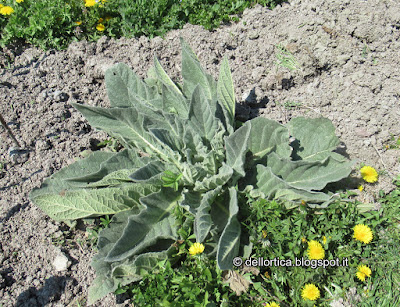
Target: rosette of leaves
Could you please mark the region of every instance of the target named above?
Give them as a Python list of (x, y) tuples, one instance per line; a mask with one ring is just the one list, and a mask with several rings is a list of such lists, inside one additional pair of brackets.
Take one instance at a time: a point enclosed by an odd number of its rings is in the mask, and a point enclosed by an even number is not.
[(42, 187), (33, 191), (29, 197), (54, 220), (71, 220), (109, 214), (114, 215), (109, 227), (100, 232), (98, 240), (98, 252), (92, 263), (97, 275), (88, 295), (91, 303), (124, 285), (141, 279), (141, 275), (151, 271), (158, 261), (176, 258), (176, 242), (182, 239), (179, 231), (180, 227), (192, 227), (197, 241), (206, 244), (205, 254), (216, 256), (218, 265), (222, 270), (232, 269), (232, 258), (244, 252), (245, 238), (242, 233), (238, 214), (244, 204), (239, 203), (238, 194), (282, 200), (288, 206), (297, 206), (304, 200), (311, 206), (325, 207), (332, 201), (332, 194), (321, 191), (328, 183), (337, 181), (349, 175), (352, 163), (334, 151), (339, 142), (331, 122), (323, 118), (314, 119), (294, 118), (285, 126), (265, 118), (254, 118), (235, 130), (235, 96), (228, 60), (223, 60), (217, 82), (202, 68), (196, 56), (187, 44), (181, 39), (183, 84), (172, 82), (156, 58), (146, 80), (142, 80), (124, 64), (118, 64), (106, 71), (105, 80), (111, 107), (104, 108), (73, 104), (86, 118), (93, 127), (106, 131), (125, 147), (118, 153), (98, 152), (65, 168), (45, 180)]

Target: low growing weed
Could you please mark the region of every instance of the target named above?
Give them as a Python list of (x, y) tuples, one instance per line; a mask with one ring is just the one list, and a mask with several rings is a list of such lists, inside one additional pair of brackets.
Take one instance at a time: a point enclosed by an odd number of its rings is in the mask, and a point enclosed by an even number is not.
[(224, 0), (205, 1), (197, 0), (159, 0), (155, 1), (145, 0), (72, 0), (67, 2), (62, 0), (5, 0), (0, 5), (0, 45), (3, 46), (19, 42), (22, 43), (27, 42), (45, 50), (53, 48), (58, 49), (65, 49), (70, 42), (85, 39), (91, 41), (95, 41), (103, 35), (118, 38), (122, 36), (131, 37), (145, 35), (149, 37), (162, 36), (171, 29), (182, 28), (184, 24), (189, 23), (201, 25), (210, 30), (219, 26), (221, 22), (238, 21), (232, 15), (240, 13), (245, 9), (258, 3), (271, 8), (285, 1), (279, 0), (236, 1)]
[[(344, 202), (339, 200), (324, 210), (313, 209), (306, 206), (288, 210), (276, 201), (257, 200), (250, 203), (250, 213), (244, 223), (251, 234), (254, 245), (252, 258), (268, 260), (277, 258), (295, 263), (296, 259), (313, 260), (317, 264), (318, 260), (338, 260), (340, 266), (312, 267), (312, 262), (307, 266), (278, 266), (271, 264), (266, 267), (260, 267), (261, 273), (252, 280), (262, 281), (269, 293), (273, 295), (266, 301), (278, 303), (282, 306), (328, 306), (335, 299), (343, 298), (349, 301), (355, 298), (349, 295), (349, 288), (358, 289), (357, 306), (388, 306), (399, 300), (400, 278), (399, 234), (400, 188), (380, 200), (382, 206), (381, 210), (361, 213), (357, 210), (358, 201)], [(318, 289), (318, 296), (315, 300), (304, 299), (305, 284), (314, 284)], [(373, 239), (362, 241), (364, 233), (355, 233), (355, 225), (364, 225), (372, 229)], [(361, 266), (366, 266), (372, 271), (369, 276), (359, 272)], [(390, 278), (386, 278), (387, 272), (391, 272)]]
[(283, 45), (279, 44), (275, 46), (277, 50), (275, 55), (277, 59), (276, 65), (279, 66), (289, 69), (291, 71), (295, 70), (299, 68), (299, 65), (297, 61), (291, 52), (288, 51)]

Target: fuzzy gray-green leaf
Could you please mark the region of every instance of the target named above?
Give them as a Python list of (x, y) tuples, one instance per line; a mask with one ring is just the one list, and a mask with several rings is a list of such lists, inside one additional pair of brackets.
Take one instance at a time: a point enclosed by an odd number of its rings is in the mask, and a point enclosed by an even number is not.
[[(205, 94), (206, 98), (210, 100), (216, 97), (216, 83), (212, 76), (206, 73), (204, 69), (201, 66), (197, 57), (192, 50), (188, 44), (181, 38), (182, 52), (182, 75), (184, 83), (183, 84), (183, 90), (186, 96), (190, 95), (194, 90), (197, 85), (201, 86)], [(215, 112), (215, 107), (213, 111)]]
[(145, 121), (148, 119), (144, 117), (134, 108), (116, 108), (106, 109), (98, 107), (92, 107), (73, 103), (73, 106), (81, 112), (93, 127), (102, 130), (117, 138), (127, 147), (138, 148), (152, 155), (157, 155), (165, 161), (175, 158), (172, 150), (168, 150), (159, 146), (153, 135), (146, 131), (144, 127), (146, 126)]
[(271, 153), (268, 157), (268, 166), (270, 166), (273, 173), (280, 178), (281, 178), (292, 187), (309, 191), (314, 190), (321, 190), (329, 183), (338, 181), (348, 176), (351, 171), (351, 166), (355, 163), (350, 161), (342, 162), (337, 161), (331, 157), (328, 157), (322, 161), (317, 161), (311, 162), (302, 160), (294, 161), (279, 157), (276, 153)]
[(173, 213), (178, 201), (181, 197), (180, 192), (176, 192), (171, 189), (163, 189), (158, 192), (149, 195), (140, 199), (140, 202), (146, 207), (137, 215), (130, 217), (121, 237), (116, 243), (108, 254), (105, 260), (110, 262), (122, 260), (133, 255), (136, 255), (153, 245), (156, 245), (158, 240), (175, 240), (178, 238), (175, 226), (176, 219)]
[(336, 149), (340, 142), (338, 138), (335, 134), (335, 128), (330, 120), (326, 118), (309, 118), (299, 117), (297, 118), (293, 118), (287, 125), (291, 135), (295, 137), (297, 141), (293, 143), (294, 148), (293, 157), (296, 160), (300, 159), (304, 160), (313, 161), (323, 160), (327, 157), (332, 155), (332, 151)]
[(269, 199), (278, 198), (285, 200), (294, 201), (299, 201), (303, 200), (307, 202), (324, 202), (330, 199), (327, 194), (320, 192), (312, 192), (292, 187), (289, 183), (272, 172), (271, 167), (258, 164), (256, 168), (257, 168), (257, 180), (256, 189), (250, 193), (256, 195), (257, 191), (262, 192), (265, 197)]
[(230, 125), (234, 125), (235, 113), (235, 105), (236, 103), (234, 90), (233, 83), (229, 66), (228, 60), (224, 56), (220, 70), (219, 78), (217, 84), (217, 94), (219, 103), (226, 109), (229, 117), (227, 121)]
[(286, 127), (283, 126), (277, 122), (266, 118), (259, 117), (246, 122), (244, 126), (251, 126), (249, 144), (248, 148), (252, 154), (252, 160), (257, 161), (264, 158), (268, 154), (273, 151), (276, 151), (281, 157), (285, 157), (289, 158), (292, 150), (289, 144), (289, 133)]
[(59, 221), (66, 220), (71, 220), (89, 217), (113, 214), (129, 209), (138, 204), (138, 200), (140, 196), (136, 191), (136, 186), (128, 185), (122, 186), (124, 187), (96, 189), (85, 189), (69, 191), (63, 191), (59, 194), (43, 194), (35, 197), (34, 202), (48, 214), (52, 218)]
[(188, 110), (189, 108), (187, 100), (179, 91), (179, 93), (175, 92), (171, 86), (162, 85), (162, 94), (163, 108), (166, 112), (173, 113), (179, 115), (179, 117), (183, 118), (187, 118), (188, 116)]
[(245, 176), (244, 166), (245, 160), (245, 156), (248, 149), (248, 145), (249, 137), (251, 129), (248, 125), (244, 125), (228, 137), (227, 136), (225, 140), (226, 152), (226, 163), (235, 171), (241, 176)]
[(233, 169), (228, 165), (224, 163), (223, 163), (221, 167), (219, 169), (217, 174), (204, 178), (202, 181), (197, 181), (195, 182), (194, 191), (200, 191), (205, 192), (209, 190), (213, 190), (219, 186), (221, 186), (225, 185), (232, 176), (233, 172)]
[(150, 87), (145, 83), (124, 63), (119, 63), (107, 70), (105, 74), (105, 78), (107, 91), (111, 107), (130, 107), (134, 106), (139, 102), (145, 103), (153, 106), (154, 107), (161, 107), (160, 103), (161, 101), (157, 99), (159, 95), (155, 89)]
[(212, 221), (210, 213), (211, 206), (214, 200), (218, 194), (221, 190), (221, 186), (215, 189), (208, 192), (204, 194), (201, 200), (200, 205), (196, 212), (194, 226), (194, 232), (196, 236), (196, 242), (203, 242), (207, 236), (212, 226)]
[[(40, 189), (35, 189), (31, 192), (29, 197), (34, 201), (34, 198), (43, 194), (57, 194), (65, 190), (73, 190), (88, 187), (94, 187), (105, 177), (114, 173), (115, 172), (126, 169), (136, 169), (142, 167), (146, 162), (148, 158), (140, 158), (135, 152), (128, 150), (124, 150), (118, 153), (104, 152), (94, 152), (89, 156), (74, 163), (62, 169), (48, 178), (46, 178)], [(126, 177), (120, 178), (122, 184)]]
[(239, 248), (240, 242), (241, 226), (239, 220), (238, 222), (237, 215), (239, 210), (237, 197), (237, 193), (234, 187), (230, 187), (229, 190), (230, 201), (229, 204), (229, 218), (227, 223), (222, 233), (218, 243), (217, 255), (217, 259), (218, 267), (222, 270), (227, 270), (231, 269), (233, 265), (232, 262), (234, 257), (238, 255)]
[(203, 90), (197, 85), (193, 92), (192, 97), (190, 104), (189, 115), (189, 121), (196, 130), (199, 135), (206, 138), (207, 140), (211, 140), (217, 132), (218, 122), (213, 112), (211, 107), (210, 102), (204, 95)]
[(179, 88), (176, 85), (170, 78), (164, 70), (161, 65), (159, 61), (155, 56), (154, 58), (154, 71), (160, 81), (166, 86), (171, 87), (172, 90), (177, 94), (181, 94), (181, 92)]
[(138, 169), (133, 173), (130, 176), (131, 179), (136, 182), (150, 182), (154, 184), (157, 183), (160, 184), (158, 185), (162, 184), (161, 177), (162, 172), (165, 170), (165, 166), (162, 162), (155, 160), (157, 161), (152, 161), (147, 164), (144, 166)]

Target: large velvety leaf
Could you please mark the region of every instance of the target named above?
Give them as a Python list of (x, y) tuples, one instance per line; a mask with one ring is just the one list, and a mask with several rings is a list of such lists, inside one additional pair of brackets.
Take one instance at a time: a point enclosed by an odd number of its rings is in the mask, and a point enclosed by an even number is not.
[(78, 189), (82, 187), (87, 185), (87, 182), (82, 183), (81, 181), (75, 182), (67, 179), (71, 179), (98, 173), (101, 167), (101, 164), (109, 159), (115, 155), (115, 153), (103, 152), (94, 152), (88, 157), (84, 159), (78, 161), (62, 169), (48, 178), (46, 178), (40, 189), (36, 189), (32, 190), (29, 196), (31, 200), (37, 196), (41, 195), (41, 194), (58, 193), (65, 189)]
[(87, 184), (86, 188), (99, 188), (111, 186), (117, 186), (128, 183), (129, 182), (133, 183), (134, 181), (129, 177), (132, 173), (136, 171), (138, 169), (134, 168), (136, 169), (126, 169), (118, 170), (104, 176), (101, 180)]
[(186, 100), (181, 91), (178, 87), (169, 77), (162, 67), (160, 63), (156, 57), (154, 59), (154, 72), (157, 78), (162, 84), (162, 92), (163, 110), (169, 112), (178, 114), (182, 118), (187, 118), (188, 110), (188, 105)]
[(90, 189), (85, 189), (69, 191), (62, 191), (58, 194), (42, 194), (37, 196), (33, 199), (35, 204), (43, 210), (52, 218), (57, 221), (72, 220), (81, 218), (115, 214), (122, 211), (131, 209), (133, 207), (139, 205), (139, 199), (142, 195), (143, 190), (139, 185), (127, 184), (126, 185), (114, 188)]
[(138, 148), (152, 155), (157, 155), (165, 161), (173, 159), (174, 153), (170, 150), (161, 147), (152, 135), (144, 129), (146, 119), (134, 108), (118, 108), (106, 109), (98, 107), (92, 107), (73, 103), (73, 106), (84, 115), (89, 122), (91, 126), (104, 131), (117, 138), (126, 146), (124, 147)]
[(181, 196), (180, 192), (176, 192), (171, 189), (163, 189), (158, 192), (149, 195), (140, 199), (140, 202), (146, 207), (137, 215), (129, 217), (128, 223), (124, 230), (122, 235), (108, 254), (105, 260), (110, 262), (123, 260), (130, 256), (139, 254), (151, 246), (156, 245), (158, 241), (167, 240), (176, 240), (178, 237), (175, 226), (176, 220), (174, 215), (172, 214)]
[(106, 228), (99, 233), (98, 245), (99, 253), (95, 255), (92, 261), (92, 265), (96, 272), (96, 277), (89, 290), (89, 305), (93, 304), (98, 300), (110, 293), (115, 291), (119, 284), (123, 286), (141, 279), (143, 274), (151, 272), (159, 261), (171, 258), (173, 252), (175, 248), (171, 246), (164, 250), (157, 252), (147, 252), (137, 256), (133, 256), (120, 262), (108, 262), (104, 261), (106, 256), (120, 237), (128, 222), (130, 216), (138, 214), (138, 209), (118, 213), (114, 216), (110, 224), (109, 228)]
[(167, 86), (163, 85), (162, 88), (163, 105), (163, 109), (167, 112), (177, 114), (182, 118), (187, 118), (188, 116), (188, 109), (189, 109), (187, 100), (186, 99), (179, 91), (179, 93), (175, 92), (171, 86)]
[(111, 107), (133, 107), (139, 103), (145, 103), (151, 106), (161, 108), (161, 100), (157, 99), (159, 95), (155, 89), (150, 87), (145, 83), (125, 64), (119, 63), (108, 69), (105, 74), (106, 87)]
[(149, 129), (151, 133), (164, 147), (168, 147), (173, 150), (176, 151), (181, 151), (184, 145), (183, 146), (182, 140), (173, 135), (170, 130), (156, 128), (153, 128)]
[(182, 193), (183, 198), (182, 199), (179, 205), (194, 215), (196, 215), (197, 210), (200, 205), (203, 193), (186, 190), (185, 189)]
[(340, 142), (338, 138), (335, 134), (335, 129), (331, 121), (326, 118), (311, 118), (297, 117), (299, 118), (294, 118), (286, 125), (288, 128), (291, 135), (296, 138), (297, 142), (294, 142), (293, 147), (294, 147), (293, 158), (296, 160), (300, 159), (310, 161), (316, 161), (325, 159), (327, 157), (332, 155), (332, 151), (335, 150)]
[[(182, 75), (184, 83), (183, 84), (183, 90), (186, 96), (191, 95), (197, 85), (200, 85), (204, 92), (207, 99), (212, 100), (216, 95), (216, 83), (212, 76), (206, 73), (204, 69), (201, 66), (197, 57), (192, 50), (188, 44), (181, 38), (182, 52)], [(215, 108), (214, 110), (213, 110), (215, 115)]]
[(217, 261), (218, 265), (221, 270), (227, 270), (231, 269), (233, 265), (232, 261), (238, 254), (240, 242), (241, 228), (240, 222), (238, 221), (237, 216), (239, 210), (237, 196), (237, 192), (232, 186), (229, 190), (230, 199), (229, 206), (229, 218), (227, 223), (222, 233), (218, 244), (217, 257)]
[(244, 125), (228, 137), (225, 139), (226, 153), (226, 161), (229, 166), (242, 177), (245, 176), (245, 172), (244, 168), (245, 158), (248, 148), (248, 143), (251, 129), (248, 125)]
[(233, 83), (229, 66), (228, 60), (224, 56), (221, 67), (218, 81), (217, 86), (217, 95), (219, 103), (227, 110), (228, 118), (227, 122), (232, 126), (234, 124), (235, 114), (235, 107), (236, 103), (234, 90)]
[[(81, 173), (79, 177), (70, 178), (66, 179), (70, 182), (83, 182), (87, 183), (89, 182), (93, 183), (98, 181), (106, 176), (118, 171), (141, 167), (150, 159), (147, 157), (144, 158), (139, 156), (137, 153), (130, 150), (126, 150), (116, 153), (108, 159), (100, 164), (96, 166), (100, 169), (96, 172), (93, 172), (89, 174), (85, 174)], [(95, 151), (92, 155), (96, 153)]]
[(159, 80), (166, 86), (171, 88), (173, 92), (174, 92), (179, 95), (181, 92), (179, 88), (176, 85), (170, 78), (164, 70), (161, 65), (159, 61), (155, 56), (154, 58), (154, 71)]
[(285, 200), (292, 201), (299, 201), (303, 200), (307, 202), (325, 202), (329, 200), (329, 196), (327, 194), (320, 192), (312, 192), (295, 188), (293, 187), (283, 179), (274, 174), (269, 166), (264, 166), (258, 163), (257, 168), (257, 182), (255, 191), (251, 191), (251, 195), (256, 195), (257, 191), (262, 192), (264, 197), (269, 199), (278, 198)]
[(199, 207), (196, 212), (194, 226), (194, 232), (196, 237), (196, 241), (200, 243), (204, 241), (208, 234), (212, 226), (212, 221), (210, 213), (211, 206), (214, 200), (221, 190), (221, 187), (216, 188), (216, 189), (209, 191), (202, 196), (201, 202)]
[(286, 127), (283, 126), (277, 122), (266, 118), (259, 117), (246, 122), (244, 126), (250, 126), (251, 129), (250, 134), (250, 138), (248, 143), (248, 147), (252, 155), (252, 160), (258, 161), (264, 158), (268, 154), (273, 151), (277, 152), (279, 156), (289, 158), (292, 150), (289, 144), (289, 133)]
[(204, 95), (201, 87), (197, 86), (193, 91), (192, 98), (190, 102), (189, 117), (189, 121), (196, 130), (199, 135), (206, 138), (207, 140), (211, 140), (214, 136), (217, 131), (218, 126), (218, 122), (211, 107), (210, 102)]
[(281, 158), (273, 152), (268, 157), (268, 164), (274, 174), (283, 180), (292, 187), (308, 191), (315, 190), (321, 190), (329, 183), (338, 181), (348, 176), (351, 171), (351, 166), (355, 163), (349, 161), (341, 162), (337, 161), (331, 157), (328, 157), (322, 161), (311, 162), (302, 160), (298, 161), (291, 161), (287, 159)]
[[(40, 189), (34, 189), (30, 194), (30, 199), (34, 200), (35, 197), (44, 194), (57, 194), (65, 190), (72, 190), (94, 186), (104, 177), (120, 170), (129, 169), (135, 169), (143, 166), (148, 159), (146, 158), (140, 158), (135, 152), (128, 150), (124, 150), (118, 153), (114, 153), (98, 151), (94, 152), (86, 158), (78, 161), (66, 167), (47, 178), (45, 180)], [(124, 178), (120, 178), (122, 184), (127, 179), (125, 176)]]
[[(163, 163), (159, 161), (153, 161), (140, 168), (130, 175), (130, 178), (136, 182), (147, 182), (151, 179), (158, 175), (162, 174), (162, 173), (165, 169), (164, 163)], [(160, 176), (158, 176), (156, 182), (161, 183)]]
[(89, 305), (100, 299), (110, 293), (115, 291), (118, 287), (118, 283), (111, 277), (112, 263), (105, 262), (104, 259), (115, 243), (119, 238), (128, 221), (129, 216), (137, 214), (139, 211), (138, 207), (131, 210), (121, 212), (113, 216), (112, 220), (108, 228), (103, 229), (99, 234), (97, 246), (99, 251), (93, 258), (91, 265), (96, 271), (96, 277), (89, 289), (88, 300), (89, 298)]

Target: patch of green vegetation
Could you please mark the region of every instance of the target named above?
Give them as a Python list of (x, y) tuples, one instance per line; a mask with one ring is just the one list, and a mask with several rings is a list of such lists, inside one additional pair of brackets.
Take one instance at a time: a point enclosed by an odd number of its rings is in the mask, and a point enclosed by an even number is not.
[(389, 150), (390, 149), (400, 149), (400, 136), (397, 136), (397, 137), (392, 134), (391, 135), (390, 141), (386, 144), (385, 143), (385, 148)]
[(286, 109), (289, 110), (298, 108), (303, 106), (304, 105), (300, 102), (290, 101), (285, 101), (284, 103), (278, 102), (276, 102), (276, 104), (282, 106)]
[(285, 1), (279, 0), (262, 0), (250, 1), (238, 0), (234, 1), (228, 0), (185, 0), (181, 1), (175, 0), (159, 0), (155, 1), (145, 0), (73, 0), (66, 2), (62, 0), (26, 0), (22, 1), (6, 0), (2, 4), (9, 9), (1, 11), (0, 20), (0, 45), (3, 47), (10, 44), (26, 42), (46, 50), (51, 49), (64, 49), (73, 41), (83, 40), (96, 41), (103, 35), (118, 38), (122, 36), (129, 37), (137, 37), (144, 35), (149, 37), (162, 36), (172, 29), (182, 28), (184, 24), (188, 23), (200, 25), (209, 30), (216, 28), (222, 23), (227, 22), (238, 21), (238, 17), (233, 16), (242, 12), (247, 8), (258, 4), (272, 8)]
[(297, 61), (291, 52), (288, 51), (283, 45), (279, 44), (275, 46), (277, 50), (275, 55), (277, 59), (276, 65), (279, 66), (289, 69), (291, 71), (295, 70), (299, 68), (299, 65)]
[[(311, 283), (316, 285), (320, 292), (320, 298), (314, 302), (308, 301), (308, 303), (316, 303), (320, 306), (328, 306), (331, 301), (341, 297), (345, 299), (349, 288), (356, 288), (361, 300), (357, 306), (385, 306), (394, 305), (399, 301), (400, 279), (399, 229), (400, 221), (400, 188), (380, 199), (382, 207), (379, 211), (360, 212), (357, 207), (363, 205), (356, 201), (346, 201), (340, 200), (323, 210), (317, 210), (303, 206), (296, 209), (288, 210), (278, 203), (273, 201), (259, 200), (250, 204), (250, 213), (245, 223), (253, 238), (253, 258), (273, 259), (277, 258), (285, 260), (310, 259), (310, 252), (308, 244), (312, 240), (319, 242), (324, 250), (324, 260), (334, 260), (338, 258), (342, 266), (344, 259), (348, 259), (348, 266), (308, 267), (271, 266), (262, 268), (266, 289), (275, 296), (273, 300), (283, 306), (293, 306), (307, 303), (302, 297), (302, 290), (306, 284)], [(354, 239), (354, 226), (362, 223), (372, 229), (373, 239), (369, 244)], [(359, 280), (356, 276), (359, 265), (367, 265), (372, 271), (372, 275), (363, 281)], [(386, 272), (391, 272), (388, 279)]]
[(117, 152), (122, 149), (122, 145), (120, 144), (116, 138), (111, 137), (97, 144), (96, 146), (98, 149), (103, 148), (105, 148), (113, 152)]

